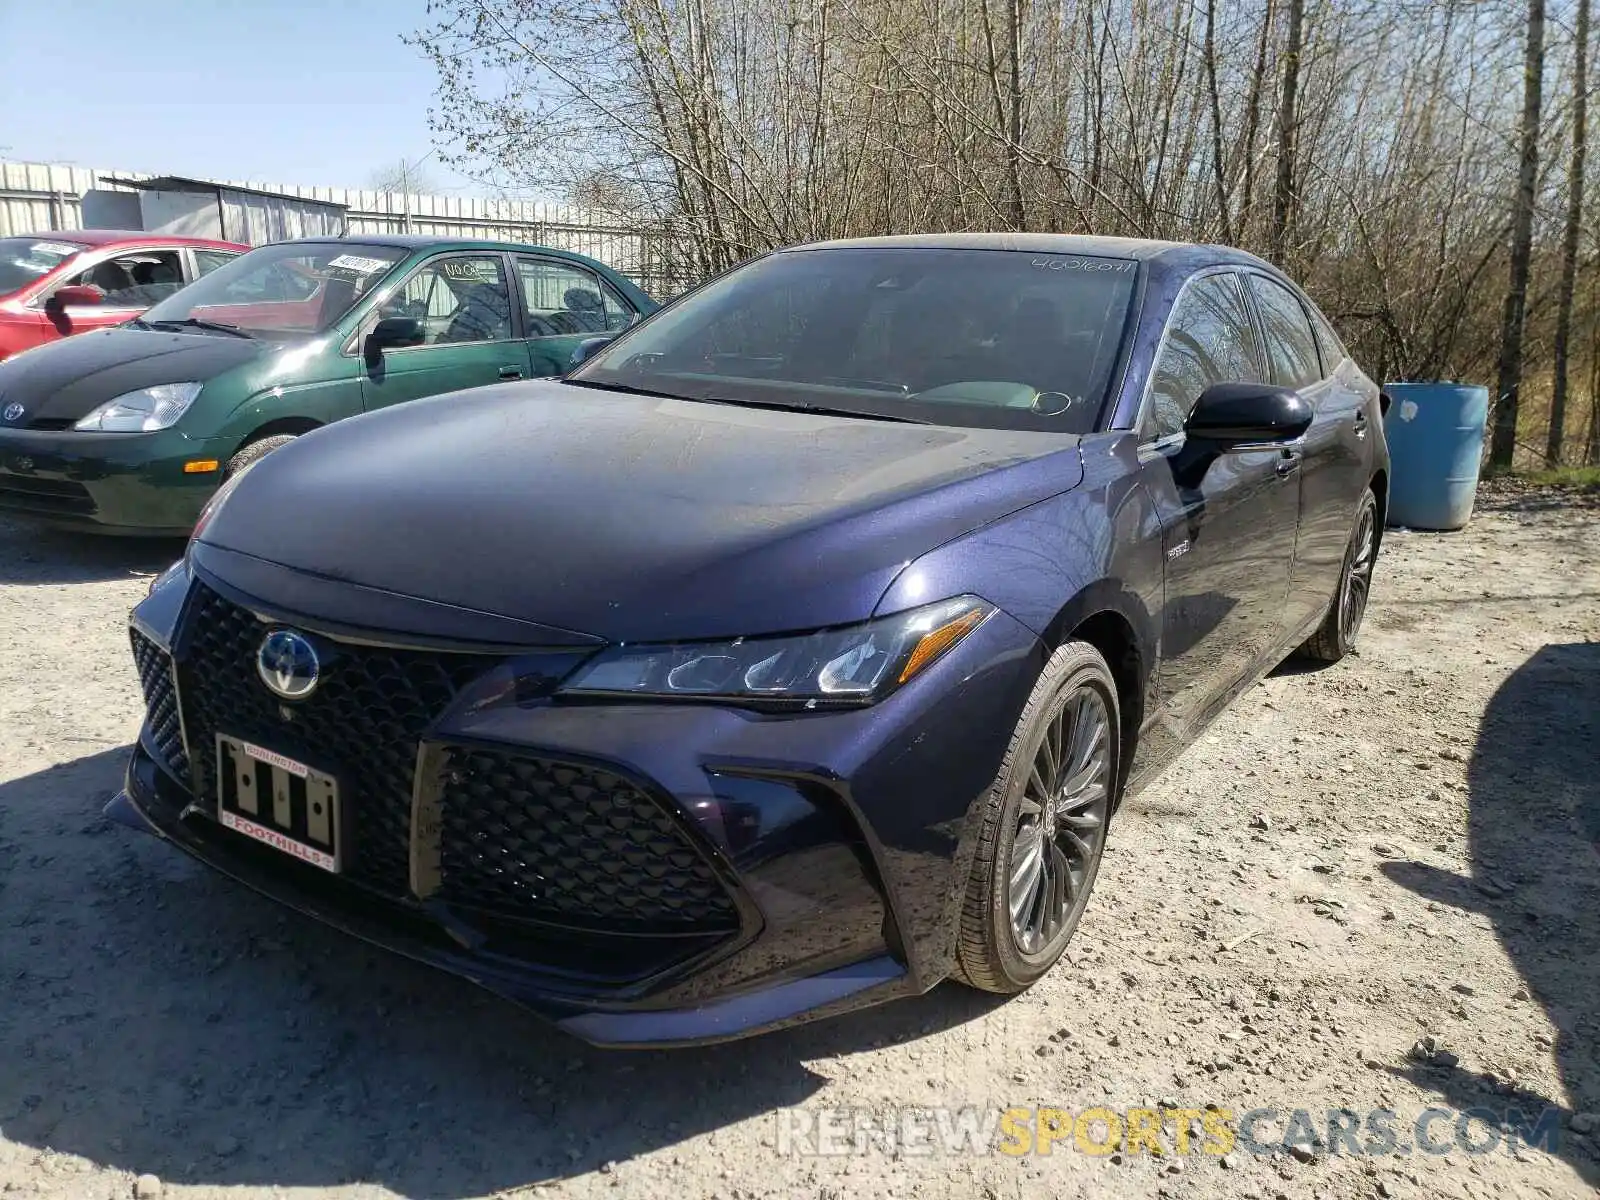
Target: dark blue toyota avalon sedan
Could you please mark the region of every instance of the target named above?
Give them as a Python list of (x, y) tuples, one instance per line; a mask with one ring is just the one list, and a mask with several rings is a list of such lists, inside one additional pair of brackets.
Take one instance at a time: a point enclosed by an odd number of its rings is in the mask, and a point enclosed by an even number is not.
[(1230, 248), (1048, 235), (948, 235), (828, 243), (775, 252), (723, 275), (605, 344), (593, 338), (565, 379), (456, 393), (354, 418), (301, 438), (228, 481), (207, 509), (186, 553), (133, 612), (131, 638), (149, 712), (112, 815), (156, 833), (272, 898), (529, 1005), (591, 1043), (639, 1045), (712, 1041), (926, 990), (948, 976), (1000, 994), (1022, 991), (1056, 964), (1085, 910), (1118, 803), (1161, 771), (1240, 693), (1291, 652), (1333, 662), (1351, 650), (1368, 597), (1388, 493), (1381, 396), (1307, 297), (1271, 265)]

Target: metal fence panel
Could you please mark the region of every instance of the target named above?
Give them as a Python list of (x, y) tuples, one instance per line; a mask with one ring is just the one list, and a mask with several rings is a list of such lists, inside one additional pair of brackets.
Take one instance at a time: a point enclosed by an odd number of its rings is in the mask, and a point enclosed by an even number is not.
[[(474, 237), (553, 247), (589, 256), (624, 274), (657, 299), (669, 299), (695, 282), (683, 242), (668, 225), (633, 222), (619, 215), (532, 200), (427, 195), (240, 181), (215, 181), (221, 192), (227, 237), (256, 244), (288, 237), (335, 233), (379, 235), (405, 233), (446, 237)], [(84, 227), (81, 197), (90, 190), (130, 191), (117, 181), (152, 179), (150, 174), (49, 164), (0, 162), (0, 236)], [(327, 211), (293, 203), (293, 198), (348, 206), (340, 229), (328, 227)], [(278, 194), (279, 199), (239, 193), (237, 187)]]

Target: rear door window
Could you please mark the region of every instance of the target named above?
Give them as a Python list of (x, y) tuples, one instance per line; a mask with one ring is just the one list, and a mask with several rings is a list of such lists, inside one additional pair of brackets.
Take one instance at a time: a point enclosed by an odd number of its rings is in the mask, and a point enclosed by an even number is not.
[(1206, 276), (1190, 283), (1178, 300), (1153, 371), (1150, 394), (1140, 431), (1145, 440), (1165, 438), (1181, 432), (1189, 413), (1206, 387), (1219, 382), (1265, 382), (1249, 313), (1237, 274), (1229, 272)]
[(516, 265), (529, 323), (528, 336), (532, 337), (613, 332), (625, 328), (636, 319), (637, 313), (612, 287), (597, 275), (578, 266), (553, 260), (518, 257)]
[(1297, 389), (1309, 386), (1323, 377), (1316, 340), (1307, 314), (1298, 297), (1279, 283), (1264, 276), (1252, 274), (1247, 277), (1261, 316), (1267, 356), (1274, 383)]
[(239, 256), (238, 252), (203, 249), (197, 249), (193, 251), (195, 266), (195, 278), (203, 277), (219, 267), (233, 260)]
[(1324, 377), (1331, 376), (1342, 361), (1348, 357), (1348, 351), (1322, 312), (1313, 304), (1307, 304), (1321, 354)]

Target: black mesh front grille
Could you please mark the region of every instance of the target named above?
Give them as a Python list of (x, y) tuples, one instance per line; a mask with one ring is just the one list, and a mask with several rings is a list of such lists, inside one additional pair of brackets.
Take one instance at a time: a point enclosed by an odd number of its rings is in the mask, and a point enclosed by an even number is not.
[(682, 822), (628, 780), (602, 769), (494, 749), (451, 747), (442, 774), (440, 863), (442, 875), (440, 899), (512, 916), (600, 925), (620, 930), (736, 929), (739, 920), (732, 898)]
[(174, 777), (187, 786), (191, 783), (189, 764), (184, 748), (170, 659), (166, 652), (136, 629), (130, 629), (132, 648), (146, 707), (153, 740), (161, 763)]
[(270, 625), (197, 582), (185, 623), (179, 666), (184, 714), (194, 755), (193, 774), (196, 794), (209, 797), (215, 790), (215, 736), (219, 731), (265, 745), (333, 774), (339, 780), (349, 853), (347, 875), (384, 893), (399, 896), (409, 893), (411, 802), (419, 740), (429, 724), (443, 712), (460, 688), (491, 665), (485, 656), (360, 646), (317, 640), (323, 666), (318, 688), (306, 699), (283, 703), (269, 691), (256, 673), (256, 655)]

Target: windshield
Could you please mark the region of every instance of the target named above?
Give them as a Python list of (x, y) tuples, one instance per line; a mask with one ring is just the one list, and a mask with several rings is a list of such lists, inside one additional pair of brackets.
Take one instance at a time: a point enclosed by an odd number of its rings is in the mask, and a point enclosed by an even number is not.
[(69, 242), (51, 240), (47, 238), (13, 237), (0, 239), (0, 295), (14, 292), (36, 281), (81, 251), (85, 247)]
[(222, 266), (147, 311), (141, 321), (146, 325), (222, 326), (256, 337), (279, 340), (324, 332), (336, 323), (408, 253), (395, 247), (340, 242), (288, 243), (260, 247)]
[(1088, 432), (1094, 430), (1120, 350), (1136, 278), (1133, 260), (990, 250), (869, 247), (784, 252), (756, 261), (690, 294), (595, 356), (568, 378), (579, 384), (801, 409), (811, 407), (955, 425)]

